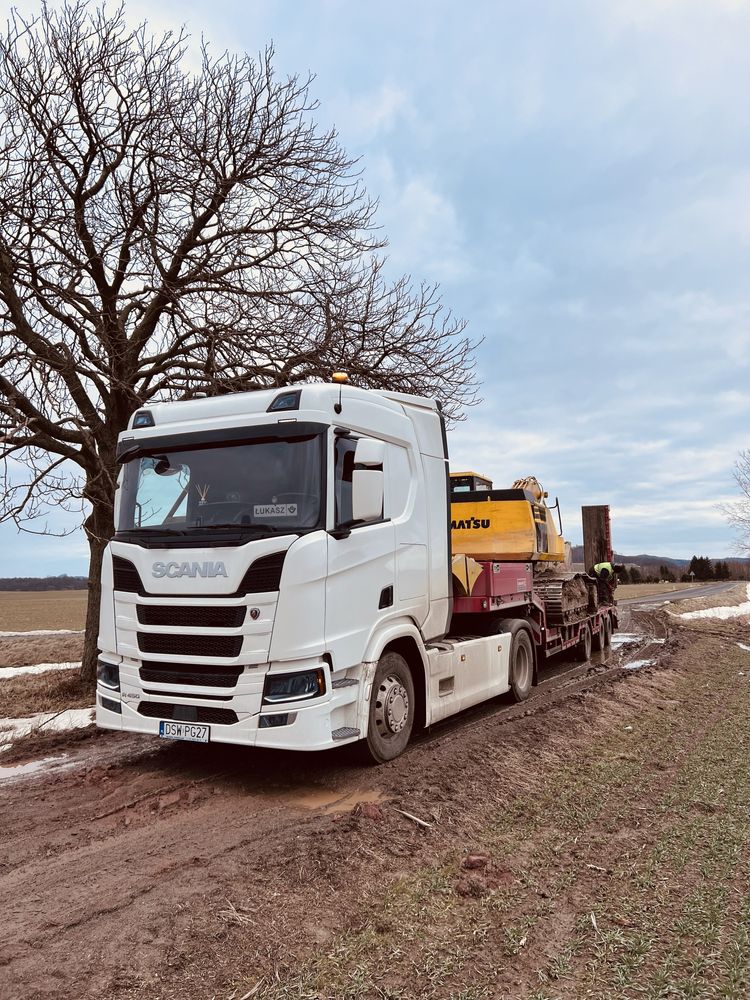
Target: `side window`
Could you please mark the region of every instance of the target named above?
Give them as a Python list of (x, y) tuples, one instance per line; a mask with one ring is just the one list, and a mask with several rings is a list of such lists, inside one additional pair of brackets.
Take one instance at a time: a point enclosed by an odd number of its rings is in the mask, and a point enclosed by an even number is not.
[(354, 468), (354, 461), (357, 439), (350, 437), (337, 437), (335, 444), (335, 522), (337, 526), (352, 520), (352, 480)]

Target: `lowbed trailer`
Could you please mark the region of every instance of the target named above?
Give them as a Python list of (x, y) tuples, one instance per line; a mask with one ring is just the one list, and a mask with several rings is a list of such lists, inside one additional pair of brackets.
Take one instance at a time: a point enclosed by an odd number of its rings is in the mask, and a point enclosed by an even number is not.
[[(438, 402), (395, 392), (362, 390), (339, 382), (158, 404), (136, 411), (117, 445), (121, 469), (115, 503), (116, 532), (103, 558), (96, 715), (97, 725), (171, 739), (314, 751), (358, 742), (375, 763), (391, 759), (403, 751), (413, 731), (509, 690), (518, 701), (529, 696), (538, 666), (548, 654), (578, 644), (585, 654), (593, 636), (605, 641), (617, 611), (607, 607), (561, 627), (553, 627), (530, 562), (496, 559), (467, 563), (475, 585), (457, 589), (453, 566), (454, 550), (447, 440)], [(507, 510), (529, 520), (535, 535), (544, 542), (551, 514), (516, 489)], [(478, 536), (491, 525), (490, 516), (477, 522)]]
[(592, 650), (601, 651), (610, 647), (613, 632), (619, 626), (616, 602), (592, 600), (592, 610), (583, 619), (565, 624), (549, 624), (547, 607), (543, 596), (534, 591), (533, 564), (480, 561), (481, 572), (473, 586), (471, 596), (455, 596), (453, 625), (469, 630), (481, 629), (482, 616), (491, 616), (499, 621), (523, 621), (527, 626), (533, 639), (536, 663), (540, 666), (548, 657), (570, 650), (582, 661), (589, 660)]

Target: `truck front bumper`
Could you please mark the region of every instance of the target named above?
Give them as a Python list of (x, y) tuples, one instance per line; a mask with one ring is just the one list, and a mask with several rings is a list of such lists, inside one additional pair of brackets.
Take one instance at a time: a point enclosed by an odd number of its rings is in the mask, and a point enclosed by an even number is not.
[[(290, 702), (262, 707), (259, 712), (243, 714), (240, 705), (231, 700), (221, 702), (221, 707), (237, 710), (238, 721), (230, 724), (209, 723), (209, 741), (274, 749), (316, 751), (354, 742), (360, 737), (358, 723), (360, 681), (348, 682), (340, 686), (332, 686), (329, 674), (326, 694), (309, 702)], [(152, 699), (141, 691), (124, 685), (121, 693), (98, 685), (96, 704), (96, 725), (102, 728), (142, 733), (159, 737), (161, 717), (145, 716), (138, 708)], [(217, 707), (217, 701), (209, 705), (198, 696), (190, 700), (192, 704), (204, 708)], [(173, 721), (172, 715), (164, 715), (164, 721)], [(169, 695), (161, 695), (158, 700), (163, 702)]]

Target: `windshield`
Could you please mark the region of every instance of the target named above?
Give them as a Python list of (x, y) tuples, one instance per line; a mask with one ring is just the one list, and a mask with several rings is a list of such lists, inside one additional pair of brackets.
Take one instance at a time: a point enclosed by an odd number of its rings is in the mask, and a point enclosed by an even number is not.
[(190, 449), (175, 449), (134, 458), (125, 463), (118, 531), (135, 531), (152, 534), (193, 533), (221, 528), (248, 531), (288, 533), (309, 530), (318, 526), (321, 514), (322, 445), (320, 434), (301, 437), (233, 443), (217, 443)]

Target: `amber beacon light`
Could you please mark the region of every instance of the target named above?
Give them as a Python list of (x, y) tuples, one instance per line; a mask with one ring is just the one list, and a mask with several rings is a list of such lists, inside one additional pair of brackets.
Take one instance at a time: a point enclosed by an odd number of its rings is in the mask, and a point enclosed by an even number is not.
[(347, 372), (337, 371), (332, 373), (332, 382), (341, 384), (346, 383), (350, 380)]

